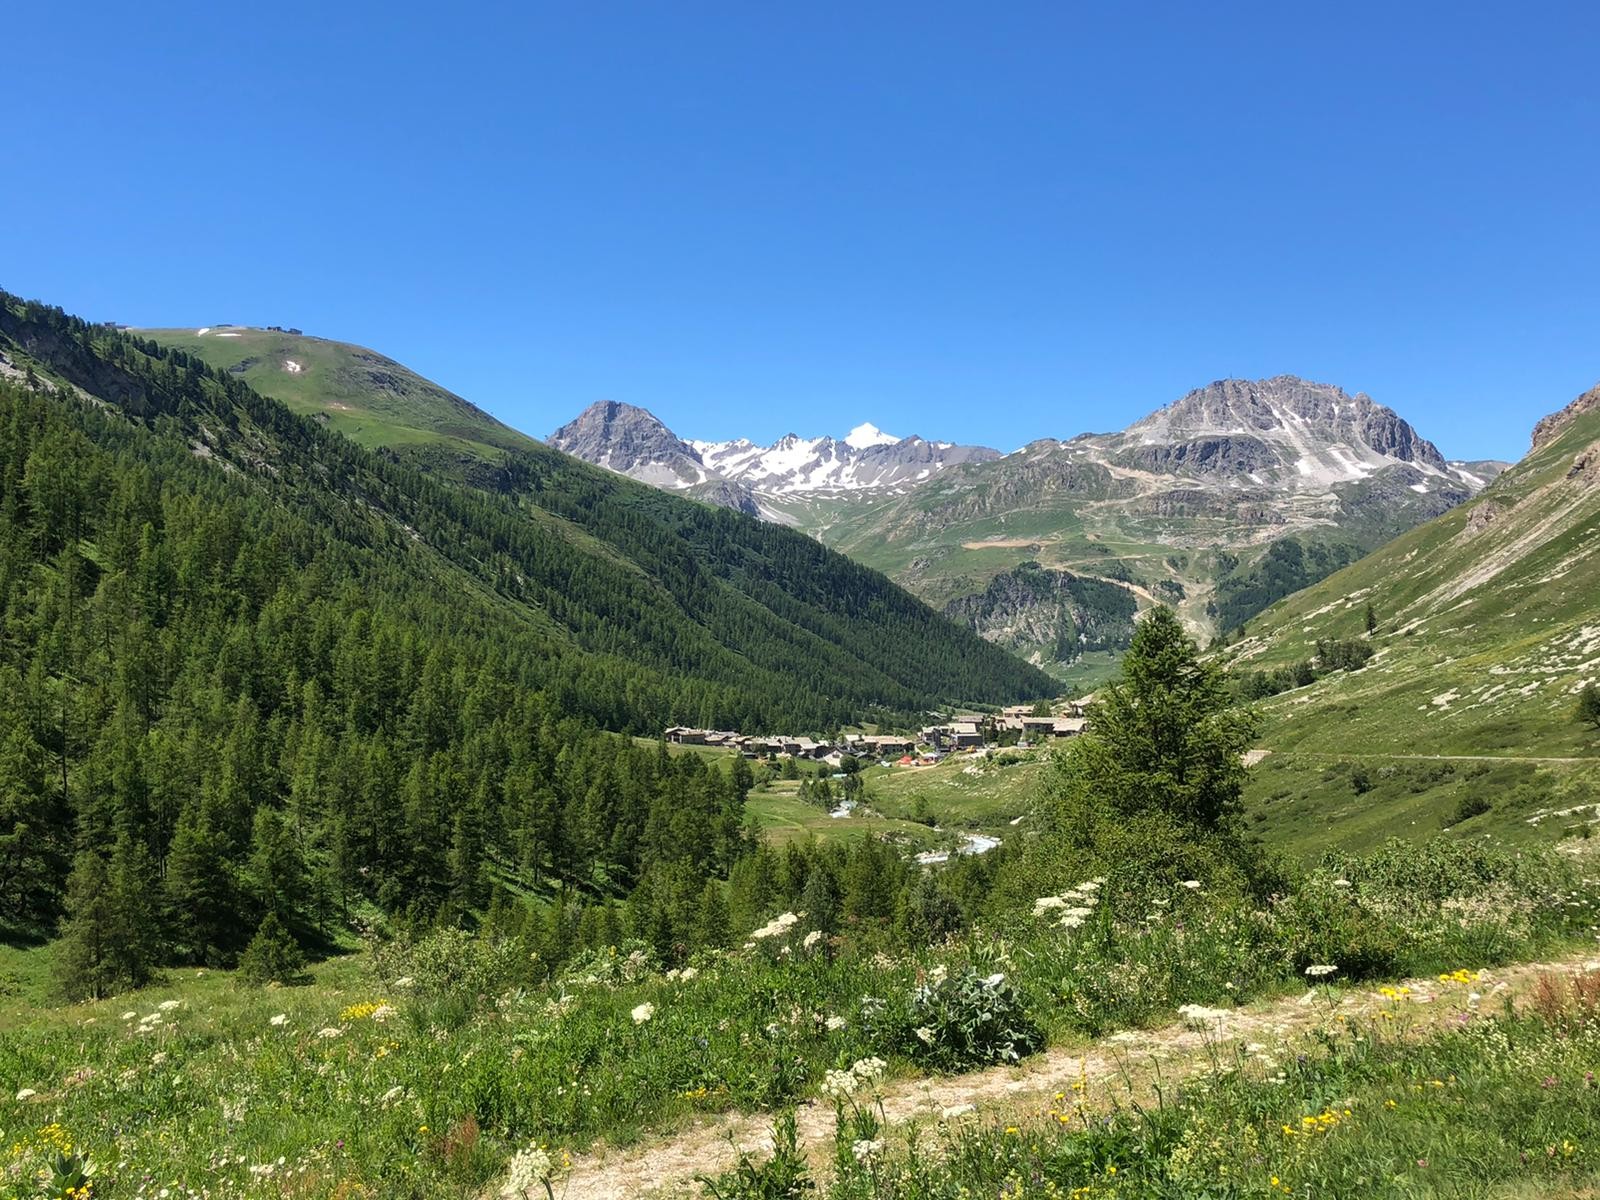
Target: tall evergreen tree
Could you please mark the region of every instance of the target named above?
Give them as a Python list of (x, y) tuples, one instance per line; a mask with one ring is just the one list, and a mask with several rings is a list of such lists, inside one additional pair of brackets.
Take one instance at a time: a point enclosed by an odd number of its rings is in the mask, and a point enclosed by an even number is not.
[(1054, 836), (1039, 841), (1024, 861), (1042, 874), (1038, 887), (1052, 887), (1060, 875), (1073, 874), (1072, 883), (1095, 871), (1121, 870), (1149, 883), (1208, 876), (1225, 877), (1241, 886), (1260, 873), (1262, 858), (1244, 842), (1240, 820), (1242, 790), (1247, 777), (1242, 757), (1256, 736), (1257, 720), (1251, 711), (1235, 705), (1218, 668), (1202, 660), (1172, 610), (1156, 606), (1141, 620), (1117, 680), (1102, 687), (1090, 709), (1088, 730), (1074, 740), (1052, 783), (1049, 816)]
[(115, 958), (115, 946), (119, 930), (105, 862), (97, 852), (86, 849), (77, 855), (67, 884), (66, 915), (55, 951), (54, 966), (59, 986), (69, 999), (99, 999), (116, 991), (121, 981)]

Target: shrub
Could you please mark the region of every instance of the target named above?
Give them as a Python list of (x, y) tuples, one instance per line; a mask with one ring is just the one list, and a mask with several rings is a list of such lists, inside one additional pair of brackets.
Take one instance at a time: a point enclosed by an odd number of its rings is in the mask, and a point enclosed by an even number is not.
[(1307, 885), (1278, 904), (1273, 912), (1294, 970), (1301, 974), (1309, 965), (1328, 964), (1337, 966), (1343, 978), (1358, 979), (1394, 974), (1401, 960), (1404, 940), (1393, 922), (1367, 909), (1350, 891)]
[(816, 1187), (809, 1175), (804, 1154), (799, 1150), (796, 1119), (791, 1108), (778, 1116), (772, 1129), (773, 1155), (764, 1162), (758, 1162), (747, 1152), (742, 1151), (738, 1165), (718, 1178), (696, 1177), (717, 1200), (801, 1200)]
[(1475, 816), (1492, 811), (1493, 804), (1486, 796), (1469, 794), (1460, 797), (1447, 823), (1452, 826), (1459, 824)]
[(863, 1018), (873, 1023), (876, 1040), (882, 1051), (898, 1053), (935, 1069), (956, 1070), (998, 1062), (1013, 1062), (1042, 1048), (1044, 1033), (1026, 1012), (1023, 1000), (1001, 972), (982, 977), (969, 966), (953, 971), (936, 970), (895, 1010), (866, 1011)]
[(400, 938), (370, 948), (370, 963), (375, 974), (384, 984), (397, 987), (402, 979), (417, 1003), (412, 1011), (418, 1020), (452, 1029), (491, 1005), (530, 965), (521, 943), (509, 938), (477, 937), (462, 929), (444, 929), (415, 940)]

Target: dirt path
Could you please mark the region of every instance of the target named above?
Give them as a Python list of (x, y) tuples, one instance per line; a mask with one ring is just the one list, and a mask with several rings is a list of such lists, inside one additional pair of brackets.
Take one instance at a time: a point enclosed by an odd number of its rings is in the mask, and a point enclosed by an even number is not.
[[(1312, 991), (1290, 999), (1244, 1006), (1204, 1025), (1181, 1023), (1154, 1029), (1118, 1033), (1084, 1046), (1054, 1048), (1016, 1068), (995, 1068), (966, 1074), (891, 1081), (882, 1092), (884, 1112), (891, 1125), (952, 1119), (970, 1112), (982, 1120), (1046, 1111), (1059, 1091), (1072, 1096), (1078, 1083), (1090, 1101), (1112, 1084), (1120, 1090), (1179, 1076), (1203, 1064), (1218, 1043), (1261, 1043), (1276, 1053), (1290, 1040), (1338, 1016), (1349, 1018), (1395, 1006), (1371, 987)], [(734, 1115), (711, 1119), (650, 1144), (608, 1151), (603, 1149), (574, 1158), (570, 1171), (556, 1182), (555, 1194), (572, 1200), (620, 1200), (695, 1194), (696, 1175), (713, 1175), (735, 1165), (739, 1151), (770, 1152), (770, 1114)], [(1500, 1004), (1503, 993), (1524, 994), (1542, 972), (1582, 968), (1582, 956), (1488, 970), (1484, 980), (1468, 986), (1410, 979), (1409, 1028), (1419, 1032), (1442, 1024), (1466, 1005), (1470, 990), (1482, 993), (1484, 1003)], [(819, 1160), (831, 1152), (834, 1118), (830, 1105), (813, 1101), (797, 1111), (799, 1143)]]
[(1362, 760), (1411, 761), (1509, 762), (1552, 764), (1600, 764), (1600, 757), (1574, 757), (1452, 754), (1405, 754), (1325, 752), (1311, 751), (1272, 751), (1273, 756), (1279, 758), (1308, 758), (1327, 759), (1331, 757)]

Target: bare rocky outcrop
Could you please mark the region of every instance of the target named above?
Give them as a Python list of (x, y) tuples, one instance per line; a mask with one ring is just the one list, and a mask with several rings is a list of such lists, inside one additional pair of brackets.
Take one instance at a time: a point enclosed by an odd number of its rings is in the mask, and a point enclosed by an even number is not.
[(1136, 603), (1132, 592), (1115, 582), (1081, 577), (1067, 571), (1044, 568), (1032, 561), (994, 577), (983, 592), (960, 597), (945, 605), (944, 614), (990, 640), (1037, 661), (1068, 661), (1086, 649), (1121, 649), (1132, 639)]
[(1486, 500), (1473, 508), (1468, 515), (1464, 533), (1469, 536), (1480, 533), (1501, 516), (1504, 510), (1501, 505), (1491, 500)]
[(1128, 466), (1156, 473), (1190, 473), (1206, 475), (1246, 475), (1283, 465), (1277, 453), (1264, 441), (1251, 436), (1234, 435), (1205, 437), (1171, 443), (1142, 445), (1127, 452), (1120, 460)]
[(1532, 449), (1537, 450), (1550, 442), (1575, 419), (1582, 415), (1600, 408), (1600, 384), (1576, 398), (1564, 408), (1543, 418), (1535, 425), (1532, 436)]
[(1587, 486), (1593, 486), (1600, 482), (1600, 442), (1591, 445), (1575, 457), (1573, 464), (1565, 477), (1569, 480), (1575, 480)]

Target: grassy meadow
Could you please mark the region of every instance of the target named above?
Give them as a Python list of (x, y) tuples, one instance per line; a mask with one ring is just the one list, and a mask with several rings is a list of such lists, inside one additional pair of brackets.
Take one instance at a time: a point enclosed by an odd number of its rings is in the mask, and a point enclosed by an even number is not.
[(240, 376), (261, 394), (278, 399), (298, 413), (319, 415), (332, 428), (364, 446), (396, 448), (430, 447), (484, 462), (500, 462), (504, 449), (528, 447), (531, 440), (389, 358), (363, 348), (326, 339), (258, 328), (215, 327), (202, 334), (196, 329), (138, 329), (133, 333), (196, 356), (213, 367)]
[[(453, 931), (386, 943), (316, 965), (302, 986), (251, 987), (228, 971), (172, 970), (154, 987), (92, 1003), (46, 1008), (51, 950), (10, 951), (0, 963), (0, 1145), (0, 1177), (16, 1196), (62, 1195), (62, 1180), (88, 1169), (94, 1196), (464, 1197), (484, 1195), (519, 1153), (559, 1177), (562, 1162), (598, 1141), (617, 1146), (669, 1132), (699, 1113), (773, 1111), (825, 1093), (834, 1071), (877, 1058), (887, 1081), (1025, 1058), (1043, 1045), (1073, 1046), (1120, 1029), (1170, 1022), (1184, 1004), (1226, 1012), (1266, 997), (1305, 992), (1308, 968), (1332, 967), (1331, 984), (1450, 972), (1593, 945), (1597, 893), (1567, 855), (1501, 853), (1482, 846), (1439, 843), (1335, 861), (1298, 879), (1290, 893), (1259, 911), (1195, 885), (1153, 889), (1147, 878), (1092, 879), (939, 944), (910, 948), (872, 927), (850, 926), (828, 938), (783, 914), (730, 950), (698, 952), (686, 967), (666, 971), (639, 945), (590, 955), (551, 977), (514, 938), (493, 942)], [(1143, 1134), (1130, 1113), (1116, 1141), (1132, 1148)], [(1274, 1113), (1291, 1104), (1290, 1091), (1278, 1091)], [(972, 1156), (953, 1146), (952, 1171)]]

